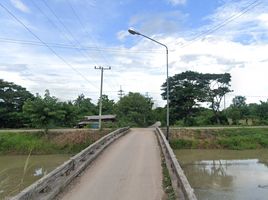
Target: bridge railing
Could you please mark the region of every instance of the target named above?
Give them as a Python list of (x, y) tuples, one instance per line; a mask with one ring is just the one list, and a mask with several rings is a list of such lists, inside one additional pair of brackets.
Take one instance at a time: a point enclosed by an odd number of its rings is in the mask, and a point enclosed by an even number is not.
[(196, 200), (197, 200), (196, 195), (195, 197), (194, 191), (190, 185), (182, 169), (179, 164), (173, 151), (165, 137), (161, 130), (162, 129), (156, 128), (159, 143), (160, 143), (161, 148), (164, 155), (167, 167), (172, 180), (172, 186), (174, 189), (176, 193), (177, 199)]
[(28, 200), (33, 199), (44, 200), (53, 199), (58, 194), (77, 176), (110, 144), (120, 137), (124, 135), (129, 131), (129, 127), (125, 127), (114, 131), (103, 137), (83, 150), (81, 152), (74, 156), (51, 172), (25, 189), (17, 195), (10, 199), (15, 200)]

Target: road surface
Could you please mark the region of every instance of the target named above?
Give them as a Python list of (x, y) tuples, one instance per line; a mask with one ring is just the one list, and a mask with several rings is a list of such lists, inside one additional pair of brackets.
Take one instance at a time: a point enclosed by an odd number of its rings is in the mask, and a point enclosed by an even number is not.
[(116, 200), (161, 200), (164, 194), (162, 187), (162, 175), (160, 151), (153, 128), (146, 129), (131, 129), (131, 132), (121, 138), (105, 150), (83, 174), (73, 182), (69, 188), (60, 195), (60, 198), (66, 200)]

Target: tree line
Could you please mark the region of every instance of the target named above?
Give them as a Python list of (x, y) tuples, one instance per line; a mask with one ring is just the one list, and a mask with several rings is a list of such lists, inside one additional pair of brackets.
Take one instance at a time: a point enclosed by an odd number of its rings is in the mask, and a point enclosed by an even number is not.
[[(262, 101), (258, 104), (256, 103), (246, 104), (246, 98), (243, 96), (237, 96), (233, 98), (232, 103), (227, 109), (221, 109), (222, 102), (226, 94), (232, 92), (230, 83), (231, 81), (231, 75), (228, 73), (219, 74), (201, 73), (190, 71), (186, 71), (169, 78), (170, 88), (170, 116), (171, 124), (175, 125), (190, 126), (219, 125), (237, 125), (241, 124), (246, 125), (268, 125), (268, 101), (264, 102)], [(163, 93), (162, 94), (163, 98), (166, 99), (166, 91), (167, 83), (165, 82), (162, 86)]]
[[(34, 95), (21, 86), (0, 79), (0, 128), (20, 128), (24, 127), (29, 128), (43, 128), (46, 130), (53, 127), (73, 127), (86, 116), (91, 115), (98, 115), (99, 102), (95, 105), (90, 98), (85, 97), (83, 94), (79, 95), (74, 101), (61, 101), (50, 94), (49, 90), (46, 90), (43, 97), (38, 94)], [(124, 126), (128, 125), (133, 126), (147, 126), (157, 120), (153, 118), (152, 110), (153, 102), (151, 98), (142, 95), (138, 93), (130, 93), (123, 97), (116, 103), (112, 100), (109, 99), (107, 95), (102, 95), (102, 114), (117, 114), (117, 119), (116, 126)]]
[[(231, 77), (229, 73), (218, 74), (202, 73), (190, 71), (186, 71), (175, 75), (169, 78), (170, 88), (170, 125), (187, 126), (193, 126), (238, 124), (253, 125), (268, 125), (268, 101), (264, 102), (249, 104), (246, 103), (246, 98), (242, 96), (236, 96), (233, 100), (232, 104), (226, 109), (221, 109), (222, 102), (225, 95), (232, 91), (230, 87)], [(21, 86), (0, 79), (0, 128), (43, 128), (45, 129), (53, 127), (74, 127), (84, 116), (93, 115), (98, 115), (98, 109), (99, 103), (94, 104), (90, 98), (86, 97), (82, 94), (72, 101), (61, 101), (50, 94), (49, 90), (46, 90), (43, 97), (38, 94), (34, 95)], [(103, 114), (113, 114), (117, 115), (117, 120), (114, 126), (132, 126), (145, 127), (150, 125), (157, 121), (161, 121), (163, 126), (166, 124), (166, 108), (159, 107), (153, 109), (153, 99), (140, 94), (131, 92), (123, 97), (117, 103), (113, 100), (109, 99), (107, 95), (102, 95)], [(166, 99), (166, 90), (167, 84), (165, 81), (162, 86), (163, 93), (162, 94), (163, 99)]]

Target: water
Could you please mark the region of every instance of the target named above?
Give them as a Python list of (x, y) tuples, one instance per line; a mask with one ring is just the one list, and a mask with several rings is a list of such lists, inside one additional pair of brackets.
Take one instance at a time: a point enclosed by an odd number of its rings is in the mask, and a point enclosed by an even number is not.
[(175, 150), (176, 155), (184, 172), (188, 179), (190, 184), (194, 188), (196, 196), (200, 200), (251, 200), (268, 200), (268, 150), (246, 150), (242, 151), (224, 150)]
[(0, 199), (4, 199), (6, 197), (13, 196), (34, 182), (42, 177), (46, 174), (54, 169), (65, 161), (69, 159), (70, 155), (36, 155), (30, 156), (29, 162), (24, 174), (24, 169), (25, 163), (27, 159), (27, 156), (10, 155), (8, 156), (0, 156)]

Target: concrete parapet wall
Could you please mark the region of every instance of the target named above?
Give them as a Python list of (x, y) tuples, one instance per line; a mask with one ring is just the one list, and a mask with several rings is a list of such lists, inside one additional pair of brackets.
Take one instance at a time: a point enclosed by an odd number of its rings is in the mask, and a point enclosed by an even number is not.
[(195, 197), (194, 191), (190, 185), (182, 169), (179, 164), (173, 151), (165, 137), (161, 130), (158, 128), (156, 128), (157, 136), (163, 153), (165, 158), (166, 164), (170, 174), (172, 182), (172, 187), (173, 187), (176, 194), (177, 199), (196, 200), (197, 200), (196, 195)]
[(60, 192), (77, 176), (107, 147), (113, 142), (120, 137), (124, 135), (129, 131), (129, 127), (121, 128), (108, 134), (86, 148), (76, 155), (74, 156), (51, 172), (28, 187), (21, 192), (17, 195), (11, 198), (11, 200), (42, 200), (47, 200), (52, 199)]

